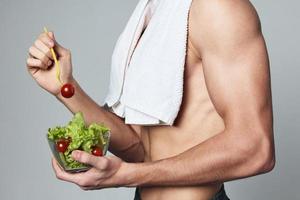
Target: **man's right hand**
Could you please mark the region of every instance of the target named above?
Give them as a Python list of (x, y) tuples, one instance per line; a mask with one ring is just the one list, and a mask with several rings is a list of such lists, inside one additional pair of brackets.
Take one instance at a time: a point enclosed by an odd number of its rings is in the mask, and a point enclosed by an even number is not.
[(72, 71), (71, 52), (57, 43), (52, 32), (47, 33), (42, 33), (37, 39), (34, 43), (29, 49), (29, 56), (27, 60), (27, 67), (29, 72), (39, 85), (47, 91), (56, 96), (60, 93), (61, 83), (57, 80), (54, 60), (51, 53), (50, 48), (54, 48), (58, 60), (60, 65), (60, 78), (63, 83), (73, 82)]

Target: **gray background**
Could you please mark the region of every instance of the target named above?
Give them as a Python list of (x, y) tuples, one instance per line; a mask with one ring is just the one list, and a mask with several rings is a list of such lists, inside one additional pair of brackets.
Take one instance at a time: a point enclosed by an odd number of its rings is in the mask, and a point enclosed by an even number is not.
[[(44, 25), (55, 31), (56, 37), (63, 45), (72, 50), (74, 71), (74, 75), (88, 94), (100, 103), (104, 100), (108, 85), (110, 68), (110, 57), (117, 38), (126, 23), (138, 0), (119, 0), (91, 1), (69, 0), (61, 1), (29, 0), (25, 1), (7, 0), (0, 0), (0, 85), (1, 89), (0, 108), (0, 200), (30, 199), (55, 199), (59, 200), (72, 199), (132, 199), (133, 189), (120, 188), (84, 192), (75, 185), (59, 181), (55, 177), (50, 164), (50, 153), (45, 139), (45, 135), (48, 127), (66, 123), (72, 115), (53, 97), (38, 87), (27, 73), (25, 66), (28, 48), (41, 31)], [(232, 182), (226, 184), (227, 191), (232, 199), (252, 200), (257, 199), (300, 199), (298, 179), (300, 179), (299, 166), (299, 151), (298, 146), (300, 138), (298, 131), (300, 127), (300, 112), (297, 103), (300, 97), (299, 88), (300, 63), (299, 54), (300, 34), (299, 23), (300, 15), (298, 11), (300, 4), (297, 0), (282, 1), (276, 0), (268, 0), (264, 1), (254, 0), (253, 2), (260, 15), (270, 55), (271, 65), (277, 161), (276, 168), (270, 174)]]

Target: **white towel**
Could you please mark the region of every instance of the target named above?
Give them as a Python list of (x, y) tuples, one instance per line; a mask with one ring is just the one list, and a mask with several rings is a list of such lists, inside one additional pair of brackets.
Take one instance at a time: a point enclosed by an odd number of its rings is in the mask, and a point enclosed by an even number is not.
[(172, 125), (180, 109), (183, 93), (183, 84), (187, 37), (188, 29), (188, 16), (190, 7), (192, 0), (140, 0), (129, 20), (124, 30), (121, 34), (116, 44), (112, 57), (109, 90), (104, 102), (104, 107), (109, 109), (114, 112), (119, 116), (125, 118), (125, 123), (129, 124), (152, 125)]

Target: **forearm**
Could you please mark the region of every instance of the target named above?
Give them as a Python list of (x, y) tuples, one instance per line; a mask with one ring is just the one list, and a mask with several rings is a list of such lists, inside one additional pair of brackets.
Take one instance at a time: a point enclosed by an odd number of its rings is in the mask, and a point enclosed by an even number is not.
[(153, 162), (136, 164), (128, 164), (128, 167), (132, 173), (133, 178), (129, 180), (129, 186), (168, 186), (173, 185), (177, 186), (182, 185), (197, 185), (214, 183), (227, 181), (250, 176), (268, 171), (272, 168), (272, 159), (271, 154), (268, 150), (272, 151), (271, 144), (268, 143), (268, 140), (263, 140), (259, 142), (251, 142), (251, 138), (249, 138), (248, 142), (237, 134), (234, 134), (225, 131), (221, 133), (179, 155), (169, 158)]
[(63, 98), (60, 94), (56, 97), (60, 101), (73, 113), (79, 112), (79, 111), (83, 113), (86, 123), (89, 124), (95, 122), (102, 122), (111, 129), (111, 137), (110, 146), (109, 150), (113, 153), (126, 161), (131, 162), (139, 161), (143, 159), (143, 149), (139, 138), (135, 132), (130, 126), (126, 125), (122, 119), (116, 115), (106, 110), (90, 98), (83, 90), (75, 80), (71, 82), (75, 88), (75, 95), (71, 98)]

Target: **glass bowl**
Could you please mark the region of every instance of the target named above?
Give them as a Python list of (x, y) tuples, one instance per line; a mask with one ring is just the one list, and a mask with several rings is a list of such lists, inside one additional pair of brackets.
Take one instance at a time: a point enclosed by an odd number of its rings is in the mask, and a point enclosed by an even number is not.
[[(67, 172), (73, 173), (82, 172), (86, 171), (91, 168), (91, 166), (85, 165), (81, 167), (76, 168), (72, 168), (68, 167), (66, 161), (65, 162), (65, 157), (63, 154), (63, 153), (58, 152), (56, 148), (56, 142), (49, 139), (46, 133), (46, 138), (48, 141), (49, 146), (54, 157), (62, 168)], [(105, 156), (108, 150), (110, 138), (110, 131), (107, 131), (105, 136), (104, 137), (107, 141), (105, 145), (104, 145), (102, 150), (103, 156)]]

